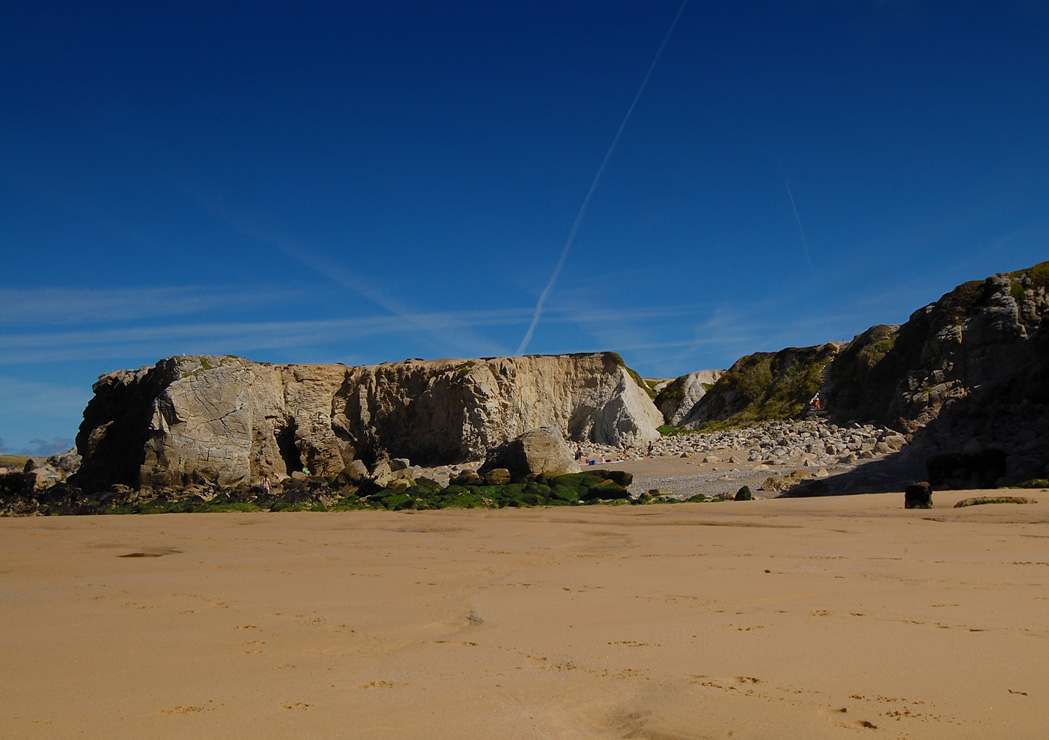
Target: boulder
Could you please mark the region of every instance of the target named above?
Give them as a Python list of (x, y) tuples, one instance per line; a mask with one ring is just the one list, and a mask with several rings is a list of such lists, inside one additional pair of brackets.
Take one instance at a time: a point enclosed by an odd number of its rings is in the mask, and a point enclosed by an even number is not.
[(341, 473), (348, 480), (359, 482), (367, 478), (369, 474), (367, 467), (361, 460), (352, 460)]
[(483, 478), (484, 482), (488, 485), (498, 486), (510, 483), (512, 478), (511, 471), (504, 467), (497, 467), (486, 471)]
[(544, 475), (550, 477), (581, 471), (571, 449), (559, 429), (552, 426), (544, 426), (529, 431), (515, 439), (493, 450), (479, 472), (484, 474), (494, 469), (507, 469), (512, 480), (520, 480), (529, 476)]
[(36, 474), (32, 472), (13, 472), (0, 474), (0, 501), (7, 503), (18, 500), (22, 500), (31, 498), (36, 487)]
[(456, 474), (450, 478), (449, 484), (459, 486), (478, 486), (483, 484), (484, 480), (482, 476), (476, 471), (470, 469), (466, 469)]
[(370, 476), (372, 481), (377, 485), (384, 488), (390, 481), (394, 480), (394, 476), (389, 461), (383, 460), (377, 463), (372, 470)]
[(61, 473), (63, 480), (78, 471), (82, 460), (81, 456), (75, 448), (51, 455), (47, 459), (47, 465), (53, 469)]
[(923, 481), (916, 482), (906, 487), (905, 492), (905, 509), (928, 509), (932, 508), (932, 489), (928, 482)]

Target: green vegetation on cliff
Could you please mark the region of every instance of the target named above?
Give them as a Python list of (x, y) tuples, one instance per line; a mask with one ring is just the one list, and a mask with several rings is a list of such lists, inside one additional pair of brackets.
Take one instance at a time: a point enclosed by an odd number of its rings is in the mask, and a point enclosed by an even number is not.
[(855, 339), (846, 349), (842, 351), (830, 368), (830, 378), (836, 385), (861, 386), (871, 381), (876, 368), (883, 359), (895, 346), (897, 338), (897, 326), (879, 325), (868, 330)]
[(665, 386), (659, 393), (654, 396), (654, 401), (658, 409), (663, 409), (665, 405), (673, 404), (676, 405), (684, 398), (686, 382), (688, 376), (680, 376)]
[(1011, 295), (1021, 304), (1025, 303), (1027, 290), (1034, 289), (1049, 289), (1049, 260), (1035, 265), (1027, 269), (1009, 273), (1011, 284)]
[(826, 344), (820, 346), (804, 348), (789, 348), (776, 353), (757, 353), (741, 358), (717, 381), (701, 402), (705, 420), (700, 429), (707, 431), (751, 425), (772, 420), (788, 420), (798, 418), (805, 409), (809, 401), (821, 388), (824, 370), (839, 352), (836, 345)]

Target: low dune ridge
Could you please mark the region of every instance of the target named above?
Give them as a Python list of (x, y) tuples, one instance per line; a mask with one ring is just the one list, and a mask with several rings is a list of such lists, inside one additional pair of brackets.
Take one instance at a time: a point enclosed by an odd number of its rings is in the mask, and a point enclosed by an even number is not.
[(1046, 670), (1049, 495), (1038, 491), (1019, 492), (1036, 503), (952, 507), (973, 491), (935, 492), (932, 510), (904, 510), (902, 493), (639, 507), (452, 511), (218, 514), (0, 519), (0, 652), (4, 657), (0, 736), (24, 738), (110, 737), (339, 738), (851, 738), (855, 736), (933, 738), (1042, 737), (1049, 674)]

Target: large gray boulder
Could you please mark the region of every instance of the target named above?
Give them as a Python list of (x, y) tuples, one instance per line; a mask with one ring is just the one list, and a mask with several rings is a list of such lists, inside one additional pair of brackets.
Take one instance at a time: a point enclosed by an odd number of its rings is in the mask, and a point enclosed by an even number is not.
[(505, 469), (509, 471), (511, 480), (519, 480), (530, 475), (544, 474), (550, 476), (579, 472), (580, 468), (560, 430), (552, 426), (544, 426), (530, 431), (492, 450), (479, 472), (483, 475), (492, 470)]

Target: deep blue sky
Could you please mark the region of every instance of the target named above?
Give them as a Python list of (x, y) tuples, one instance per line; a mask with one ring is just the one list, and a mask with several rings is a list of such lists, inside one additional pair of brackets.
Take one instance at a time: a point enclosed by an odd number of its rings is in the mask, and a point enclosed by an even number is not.
[[(518, 351), (588, 192), (681, 4), (679, 0), (363, 2), (39, 2), (0, 2), (0, 225), (4, 278), (0, 294), (0, 440), (8, 451), (70, 444), (97, 375), (184, 353), (237, 354), (261, 361), (369, 364), (400, 359), (510, 355)], [(851, 338), (875, 323), (899, 323), (959, 283), (1049, 259), (1049, 4), (1043, 1), (821, 0), (689, 0), (617, 142), (525, 351), (546, 354), (614, 349), (646, 377), (664, 377), (728, 365), (745, 353)]]

